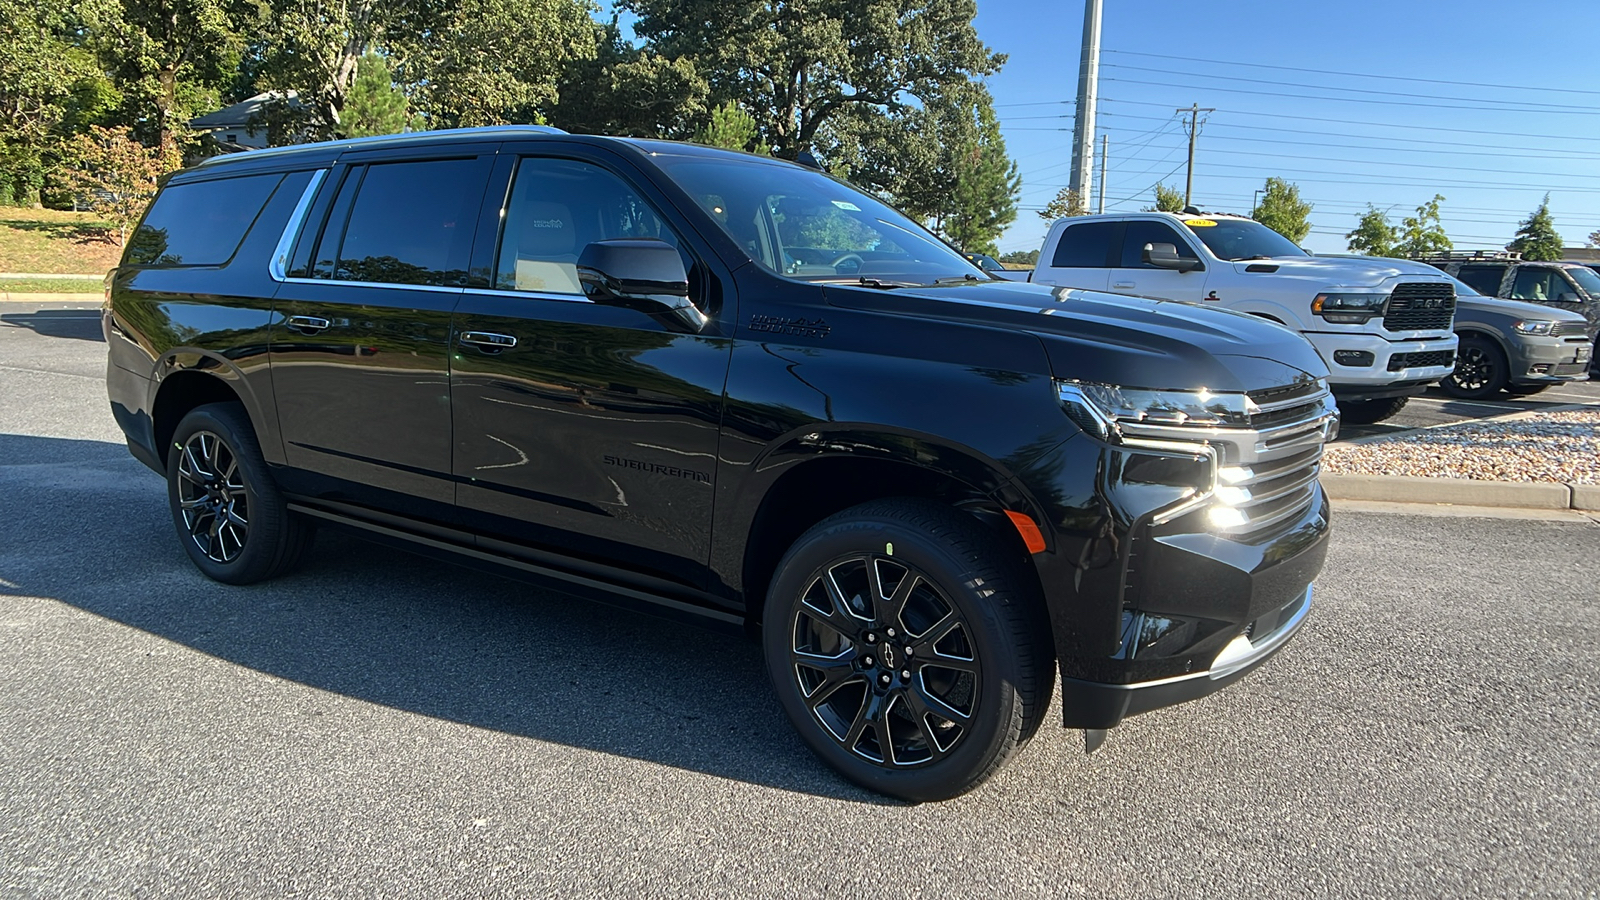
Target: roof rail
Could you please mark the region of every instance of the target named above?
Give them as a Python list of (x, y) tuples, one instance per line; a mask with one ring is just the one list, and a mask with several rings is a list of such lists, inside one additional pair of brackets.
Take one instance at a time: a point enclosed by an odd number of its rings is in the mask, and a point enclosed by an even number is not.
[(1460, 251), (1452, 250), (1442, 253), (1412, 256), (1412, 260), (1428, 262), (1438, 261), (1442, 262), (1479, 259), (1506, 261), (1519, 261), (1523, 257), (1519, 251), (1489, 250), (1482, 250)]
[(454, 136), (511, 139), (533, 135), (567, 135), (567, 131), (548, 125), (499, 125), (429, 131), (417, 131), (358, 138), (351, 138), (274, 147), (242, 153), (211, 157), (196, 164), (196, 168), (216, 164), (222, 161), (235, 161), (246, 158), (253, 159), (290, 154), (314, 148), (333, 149), (366, 149), (371, 147), (408, 142), (422, 143), (447, 139)]

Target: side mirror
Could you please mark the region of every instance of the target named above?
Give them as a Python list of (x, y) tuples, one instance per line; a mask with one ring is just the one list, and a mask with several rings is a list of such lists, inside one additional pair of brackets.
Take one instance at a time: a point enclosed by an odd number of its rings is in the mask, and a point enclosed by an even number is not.
[(678, 250), (670, 244), (657, 239), (624, 238), (598, 241), (588, 244), (581, 253), (576, 265), (580, 285), (588, 299), (598, 304), (628, 307), (665, 320), (669, 324), (699, 333), (709, 320), (689, 299), (688, 275)]
[(1200, 262), (1196, 259), (1179, 257), (1175, 245), (1168, 243), (1149, 243), (1144, 246), (1142, 252), (1142, 259), (1144, 263), (1160, 268), (1187, 272), (1200, 267)]

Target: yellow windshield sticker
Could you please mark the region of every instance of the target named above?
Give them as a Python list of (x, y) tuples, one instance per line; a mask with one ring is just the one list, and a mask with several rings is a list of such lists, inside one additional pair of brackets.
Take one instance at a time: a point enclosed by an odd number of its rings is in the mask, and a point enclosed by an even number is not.
[(1187, 220), (1183, 220), (1185, 224), (1191, 227), (1213, 227), (1218, 224), (1213, 220), (1205, 219), (1191, 219)]

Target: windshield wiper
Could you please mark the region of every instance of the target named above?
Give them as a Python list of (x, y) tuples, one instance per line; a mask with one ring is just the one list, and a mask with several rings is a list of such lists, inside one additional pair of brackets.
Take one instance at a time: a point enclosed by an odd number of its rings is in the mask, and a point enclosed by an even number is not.
[(933, 286), (940, 286), (957, 284), (976, 283), (980, 282), (984, 280), (970, 274), (965, 274), (960, 276), (950, 276), (938, 278), (933, 282)]
[(895, 282), (885, 281), (873, 278), (863, 277), (859, 278), (860, 285), (883, 290), (889, 290), (916, 285)]

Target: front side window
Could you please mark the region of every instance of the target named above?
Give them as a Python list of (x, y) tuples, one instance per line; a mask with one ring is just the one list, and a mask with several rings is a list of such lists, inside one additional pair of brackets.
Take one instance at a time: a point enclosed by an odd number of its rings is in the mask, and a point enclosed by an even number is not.
[(519, 162), (504, 215), (499, 247), (495, 288), (505, 290), (582, 295), (576, 263), (585, 246), (596, 241), (624, 238), (653, 238), (672, 244), (684, 255), (686, 271), (693, 266), (680, 241), (649, 204), (616, 175), (586, 162), (549, 158), (524, 158)]
[(1171, 243), (1176, 249), (1178, 257), (1184, 259), (1198, 259), (1190, 245), (1165, 223), (1150, 221), (1132, 221), (1127, 223), (1123, 243), (1121, 262), (1121, 268), (1157, 268), (1143, 261), (1143, 249), (1148, 245), (1156, 243)]
[(982, 271), (948, 245), (889, 206), (846, 183), (818, 172), (771, 161), (663, 156), (657, 163), (753, 261), (773, 272), (793, 278), (816, 281), (853, 282), (867, 279), (888, 284), (927, 284), (983, 278)]
[(1565, 269), (1566, 274), (1591, 298), (1600, 298), (1600, 277), (1591, 268), (1575, 266)]
[(1498, 296), (1505, 269), (1504, 265), (1463, 265), (1456, 276), (1472, 287), (1477, 293), (1491, 297)]
[(1511, 294), (1511, 299), (1538, 302), (1556, 301), (1562, 293), (1571, 294), (1572, 292), (1558, 270), (1552, 268), (1523, 266), (1518, 269)]
[(1104, 268), (1107, 264), (1115, 223), (1111, 222), (1094, 222), (1068, 226), (1064, 228), (1050, 264), (1055, 268)]
[(125, 255), (127, 264), (163, 266), (221, 265), (230, 259), (241, 243), (248, 229), (284, 176), (280, 173), (171, 185), (160, 193), (142, 223), (129, 238)]
[(475, 158), (372, 164), (361, 175), (332, 267), (332, 278), (347, 281), (456, 286), (464, 283), (477, 211), (483, 191), (482, 169)]

